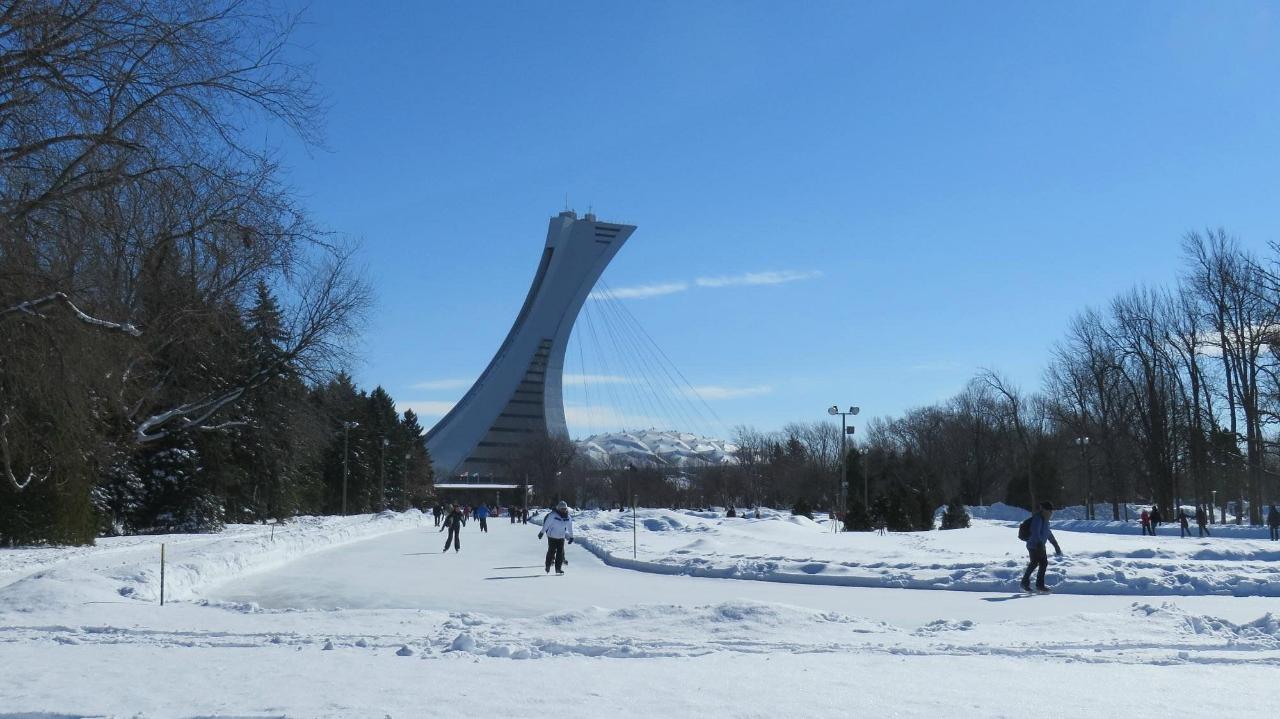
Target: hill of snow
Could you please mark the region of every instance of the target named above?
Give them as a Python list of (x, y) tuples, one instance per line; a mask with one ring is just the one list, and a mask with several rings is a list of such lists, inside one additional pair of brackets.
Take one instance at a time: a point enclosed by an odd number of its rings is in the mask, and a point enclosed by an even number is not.
[(671, 431), (649, 430), (597, 434), (578, 441), (579, 450), (601, 464), (609, 464), (629, 462), (644, 465), (675, 466), (692, 466), (725, 464), (734, 462), (733, 453), (738, 448), (731, 443), (690, 433)]

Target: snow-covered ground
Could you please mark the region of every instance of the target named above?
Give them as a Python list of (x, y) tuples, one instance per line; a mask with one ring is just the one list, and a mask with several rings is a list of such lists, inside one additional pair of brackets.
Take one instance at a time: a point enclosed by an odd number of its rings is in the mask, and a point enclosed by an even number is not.
[[(608, 565), (630, 561), (630, 516), (583, 512), (565, 577), (544, 574), (537, 528), (493, 520), (486, 535), (471, 522), (463, 531), (461, 552), (440, 553), (443, 537), (419, 514), (300, 520), (278, 529), (234, 526), (222, 535), (106, 540), (93, 549), (0, 551), (0, 716), (235, 717), (401, 717), (505, 714), (511, 716), (792, 716), (827, 711), (863, 716), (1074, 716), (1145, 711), (1152, 696), (1218, 696), (1229, 685), (1233, 699), (1215, 704), (1215, 715), (1251, 715), (1272, 690), (1280, 655), (1280, 622), (1270, 614), (1276, 600), (1262, 596), (1152, 596), (1162, 585), (1125, 583), (1130, 594), (1028, 597), (1004, 591), (933, 591), (812, 584), (813, 578), (853, 576), (878, 552), (904, 576), (946, 574), (928, 564), (1021, 562), (1012, 524), (983, 521), (975, 529), (914, 535), (829, 535), (812, 523), (776, 513), (758, 521), (658, 510), (640, 510), (636, 532), (641, 572)], [(1214, 564), (1250, 566), (1260, 576), (1265, 542), (1217, 538), (1183, 551), (1175, 537), (1154, 543), (1176, 563), (1191, 564), (1196, 552), (1212, 552)], [(661, 573), (676, 567), (725, 567), (776, 561), (767, 582)], [(1105, 552), (1087, 542), (1121, 542), (1126, 536), (1061, 532), (1059, 538), (1070, 555)], [(158, 542), (167, 543), (171, 603), (158, 607)], [(1120, 556), (1111, 559), (1141, 563), (1157, 558)]]
[[(807, 518), (771, 512), (760, 518), (726, 518), (721, 514), (642, 509), (636, 518), (637, 545), (633, 554), (633, 522), (630, 513), (585, 511), (580, 517), (584, 545), (613, 566), (663, 573), (844, 586), (981, 591), (1014, 591), (1026, 563), (1026, 549), (1017, 538), (1016, 522), (977, 519), (970, 529), (913, 533), (830, 533)], [(1123, 523), (1073, 521), (1056, 523), (1055, 530), (1066, 556), (1051, 561), (1051, 582), (1057, 592), (1075, 594), (1166, 595), (1219, 595), (1280, 597), (1280, 544), (1263, 539), (1209, 538), (1180, 538), (1176, 529), (1156, 537), (1121, 532)]]

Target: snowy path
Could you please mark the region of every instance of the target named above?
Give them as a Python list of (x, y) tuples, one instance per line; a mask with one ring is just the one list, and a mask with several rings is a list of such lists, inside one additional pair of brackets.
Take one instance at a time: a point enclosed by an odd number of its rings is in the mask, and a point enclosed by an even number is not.
[(545, 543), (536, 539), (536, 525), (512, 525), (504, 520), (490, 523), (491, 532), (483, 535), (472, 521), (462, 530), (462, 552), (441, 554), (444, 535), (431, 528), (399, 532), (321, 552), (272, 570), (231, 581), (206, 594), (211, 599), (255, 604), (268, 609), (418, 609), (477, 613), (510, 618), (595, 606), (613, 610), (640, 604), (710, 604), (746, 600), (841, 612), (914, 629), (932, 621), (961, 618), (984, 622), (1127, 610), (1138, 599), (1160, 603), (1166, 601), (1190, 612), (1217, 616), (1236, 621), (1249, 621), (1277, 607), (1276, 599), (1261, 597), (1157, 597), (1065, 595), (1034, 597), (996, 593), (848, 587), (692, 577), (649, 573), (610, 567), (577, 544), (566, 548), (570, 564), (564, 577), (545, 576), (542, 566)]

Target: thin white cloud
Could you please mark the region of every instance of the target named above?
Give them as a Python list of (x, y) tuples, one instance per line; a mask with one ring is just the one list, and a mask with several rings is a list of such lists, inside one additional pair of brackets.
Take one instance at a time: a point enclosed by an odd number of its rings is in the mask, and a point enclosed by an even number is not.
[(562, 384), (567, 385), (587, 385), (614, 384), (628, 384), (632, 381), (625, 377), (616, 375), (581, 374), (565, 373), (562, 378)]
[(808, 271), (783, 270), (777, 271), (752, 272), (729, 276), (707, 277), (700, 277), (695, 280), (696, 285), (701, 287), (716, 288), (735, 286), (765, 285), (773, 285), (818, 278), (824, 274), (820, 271)]
[(665, 429), (665, 421), (645, 415), (632, 413), (605, 406), (592, 406), (567, 404), (564, 406), (566, 422), (573, 427), (575, 436), (617, 430), (635, 430), (653, 428)]
[(621, 299), (642, 299), (678, 293), (688, 290), (690, 285), (686, 282), (672, 282), (664, 283), (614, 288), (608, 291), (598, 291), (591, 293), (590, 297), (596, 300), (612, 298)]
[(958, 362), (949, 360), (936, 360), (934, 361), (926, 361), (917, 363), (908, 367), (908, 371), (925, 373), (932, 372), (943, 372), (954, 371), (962, 369), (964, 365)]
[(763, 385), (736, 388), (711, 385), (694, 387), (695, 392), (704, 399), (711, 400), (720, 400), (759, 396), (772, 393), (773, 389), (771, 386)]
[(441, 379), (421, 382), (410, 385), (410, 389), (421, 390), (444, 390), (465, 388), (471, 385), (471, 380), (465, 379)]
[(818, 278), (824, 275), (821, 271), (775, 270), (773, 271), (751, 272), (735, 275), (699, 277), (692, 281), (678, 281), (614, 288), (610, 290), (598, 290), (590, 294), (592, 300), (613, 299), (644, 299), (685, 292), (693, 287), (718, 288), (741, 286), (751, 286), (774, 285)]
[(424, 400), (411, 400), (409, 401), (397, 401), (396, 405), (399, 413), (411, 408), (420, 418), (435, 418), (442, 417), (450, 411), (456, 403), (452, 401)]

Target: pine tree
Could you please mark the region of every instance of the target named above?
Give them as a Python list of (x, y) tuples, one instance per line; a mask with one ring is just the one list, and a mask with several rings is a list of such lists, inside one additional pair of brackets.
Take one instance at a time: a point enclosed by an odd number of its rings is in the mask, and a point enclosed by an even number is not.
[(971, 521), (967, 508), (958, 498), (953, 498), (948, 504), (942, 517), (941, 526), (942, 530), (969, 528)]
[(845, 531), (869, 531), (873, 528), (872, 519), (867, 507), (863, 505), (861, 501), (852, 497), (851, 495), (848, 502), (844, 523)]

